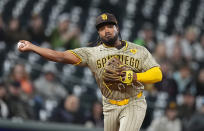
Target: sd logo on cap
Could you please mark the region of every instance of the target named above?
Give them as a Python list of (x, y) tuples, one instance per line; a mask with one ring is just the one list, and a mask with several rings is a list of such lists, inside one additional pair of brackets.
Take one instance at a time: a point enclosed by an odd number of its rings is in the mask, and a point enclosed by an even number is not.
[(112, 24), (117, 25), (117, 21), (115, 16), (112, 14), (108, 13), (104, 13), (100, 15), (96, 18), (96, 28), (97, 30), (102, 26), (106, 24)]

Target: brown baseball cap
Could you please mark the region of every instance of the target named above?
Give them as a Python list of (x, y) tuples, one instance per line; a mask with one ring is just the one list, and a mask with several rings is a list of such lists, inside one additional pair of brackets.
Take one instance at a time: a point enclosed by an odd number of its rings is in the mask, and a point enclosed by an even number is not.
[(118, 23), (116, 18), (113, 14), (109, 13), (104, 13), (100, 15), (96, 18), (96, 28), (97, 30), (102, 26), (105, 24), (112, 24), (117, 25)]

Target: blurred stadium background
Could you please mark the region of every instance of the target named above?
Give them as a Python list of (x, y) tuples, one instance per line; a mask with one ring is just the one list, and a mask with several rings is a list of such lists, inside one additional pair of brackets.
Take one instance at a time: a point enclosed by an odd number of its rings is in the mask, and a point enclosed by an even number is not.
[(21, 53), (15, 48), (19, 39), (25, 39), (30, 41), (37, 45), (61, 51), (87, 46), (95, 46), (90, 42), (97, 39), (97, 33), (95, 27), (95, 17), (104, 12), (109, 12), (115, 14), (118, 20), (122, 38), (140, 45), (147, 47), (161, 66), (163, 73), (163, 81), (152, 85), (145, 85), (146, 90), (145, 93), (148, 105), (147, 113), (141, 129), (145, 131), (168, 131), (167, 129), (178, 131), (204, 131), (204, 16), (204, 0), (0, 0), (0, 130), (13, 130), (17, 131), (28, 130), (68, 130), (72, 131), (93, 130), (103, 130), (103, 120), (101, 100), (101, 94), (89, 69), (58, 63), (50, 62), (33, 53)]

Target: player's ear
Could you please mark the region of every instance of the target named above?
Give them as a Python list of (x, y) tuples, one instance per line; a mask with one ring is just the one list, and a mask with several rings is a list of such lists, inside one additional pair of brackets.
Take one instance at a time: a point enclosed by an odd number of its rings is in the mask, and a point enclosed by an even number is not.
[(116, 28), (119, 33), (119, 26), (117, 25), (115, 25)]
[(99, 30), (97, 30), (98, 36), (100, 36)]

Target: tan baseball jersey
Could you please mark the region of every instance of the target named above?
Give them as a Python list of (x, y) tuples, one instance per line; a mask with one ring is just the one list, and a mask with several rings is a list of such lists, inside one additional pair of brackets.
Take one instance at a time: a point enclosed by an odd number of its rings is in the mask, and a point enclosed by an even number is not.
[(131, 88), (127, 88), (125, 92), (121, 92), (116, 90), (112, 91), (109, 90), (103, 83), (101, 79), (102, 79), (102, 73), (104, 69), (104, 67), (106, 63), (111, 57), (115, 56), (119, 58), (123, 63), (133, 68), (133, 70), (137, 71), (138, 72), (143, 72), (153, 67), (158, 66), (159, 66), (154, 59), (147, 49), (143, 47), (127, 41), (122, 41), (125, 42), (125, 46), (120, 49), (113, 47), (106, 46), (105, 44), (102, 44), (98, 46), (94, 47), (89, 47), (79, 48), (72, 50), (73, 53), (78, 56), (81, 60), (82, 61), (78, 64), (88, 66), (94, 75), (96, 79), (98, 85), (101, 90), (102, 94), (105, 98), (116, 100), (121, 100), (129, 98), (137, 95), (140, 91), (144, 90), (144, 86), (139, 82)]

